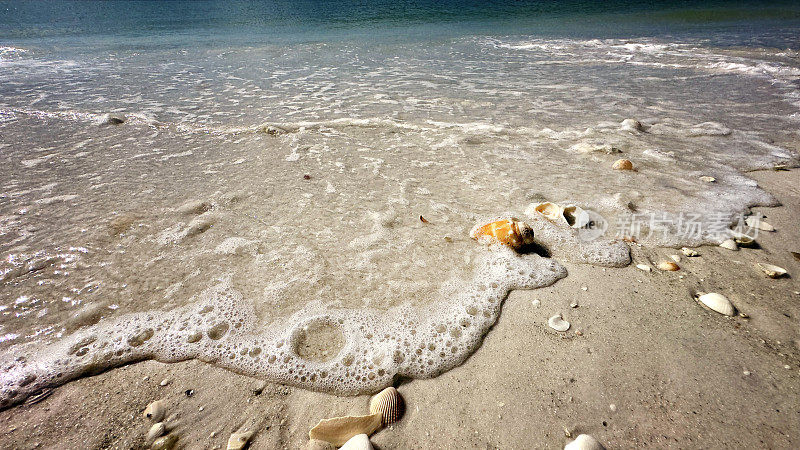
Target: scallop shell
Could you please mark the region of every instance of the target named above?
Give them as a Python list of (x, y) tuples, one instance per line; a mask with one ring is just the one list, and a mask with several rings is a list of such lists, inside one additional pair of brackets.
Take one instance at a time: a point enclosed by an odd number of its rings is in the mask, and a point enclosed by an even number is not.
[(662, 261), (657, 264), (657, 268), (663, 271), (676, 271), (680, 269), (680, 267), (675, 262), (671, 261)]
[(343, 446), (351, 437), (361, 434), (370, 435), (382, 427), (382, 414), (377, 413), (364, 416), (347, 416), (321, 420), (317, 425), (310, 430), (309, 434), (309, 438), (328, 442), (338, 447)]
[(149, 404), (144, 411), (143, 415), (154, 422), (161, 422), (165, 415), (166, 409), (164, 404), (160, 399)]
[(631, 161), (627, 159), (620, 159), (616, 161), (612, 164), (612, 169), (617, 170), (633, 170), (633, 165)]
[(735, 251), (737, 251), (738, 250), (738, 246), (734, 240), (732, 239), (727, 239), (718, 245), (720, 246), (720, 247)]
[(570, 328), (571, 324), (562, 318), (561, 313), (553, 316), (548, 319), (548, 325), (555, 330), (561, 332), (566, 332)]
[(386, 426), (399, 420), (404, 412), (404, 402), (402, 397), (398, 391), (393, 387), (388, 387), (371, 398), (369, 405), (370, 414), (380, 413), (382, 417), (382, 424)]
[(472, 238), (480, 241), (497, 242), (515, 249), (519, 249), (522, 245), (533, 243), (534, 233), (533, 229), (526, 223), (512, 219), (506, 219), (493, 222), (474, 228), (470, 234)]
[(786, 275), (787, 271), (781, 267), (769, 264), (760, 263), (755, 264), (769, 277), (774, 279), (779, 278)]
[(735, 309), (732, 303), (724, 295), (717, 293), (707, 293), (705, 294), (700, 294), (696, 299), (709, 308), (721, 314), (729, 316), (735, 315)]

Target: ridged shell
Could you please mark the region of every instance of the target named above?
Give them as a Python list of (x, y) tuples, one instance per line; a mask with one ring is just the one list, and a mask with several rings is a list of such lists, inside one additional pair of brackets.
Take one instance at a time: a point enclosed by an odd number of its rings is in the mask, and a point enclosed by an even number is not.
[(371, 414), (381, 413), (382, 419), (383, 426), (396, 422), (401, 418), (404, 411), (404, 402), (402, 397), (398, 391), (393, 387), (388, 387), (371, 398), (369, 406), (369, 410)]
[(617, 170), (633, 170), (633, 165), (631, 161), (626, 159), (620, 159), (616, 161), (612, 164), (612, 169)]
[(707, 293), (705, 294), (699, 295), (698, 300), (707, 307), (723, 315), (732, 316), (735, 314), (735, 309), (731, 302), (724, 295), (717, 293)]

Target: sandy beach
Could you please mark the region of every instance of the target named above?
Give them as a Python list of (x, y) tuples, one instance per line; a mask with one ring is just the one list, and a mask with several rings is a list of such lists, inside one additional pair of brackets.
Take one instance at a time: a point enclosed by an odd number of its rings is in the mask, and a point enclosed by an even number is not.
[[(799, 262), (791, 254), (800, 238), (800, 170), (752, 172), (748, 174), (782, 203), (778, 208), (753, 208), (778, 230), (759, 234), (759, 248), (734, 251), (712, 246), (698, 247), (699, 257), (681, 257), (677, 272), (643, 272), (635, 264), (653, 264), (681, 251), (675, 249), (632, 246), (633, 264), (617, 269), (565, 263), (570, 276), (544, 289), (512, 292), (505, 302), (499, 319), (476, 352), (463, 365), (432, 379), (399, 380), (396, 386), (408, 405), (402, 420), (372, 436), (376, 449), (430, 448), (559, 448), (580, 433), (591, 434), (608, 448), (797, 448), (800, 444), (800, 340), (797, 323), (800, 310)], [(271, 384), (195, 361), (168, 364), (146, 361), (73, 381), (50, 392), (48, 396), (0, 412), (0, 447), (10, 449), (45, 448), (145, 448), (150, 423), (141, 416), (145, 406), (157, 399), (165, 402), (167, 431), (178, 436), (177, 448), (224, 448), (230, 434), (244, 428), (255, 432), (249, 449), (302, 448), (308, 445), (308, 430), (323, 418), (364, 413), (369, 396), (341, 397)], [(728, 318), (700, 306), (692, 297), (696, 291), (715, 291), (728, 296), (742, 315)], [(753, 265), (765, 261), (788, 269), (789, 276), (771, 280)], [(547, 318), (560, 312), (573, 326), (562, 334), (547, 327)]]

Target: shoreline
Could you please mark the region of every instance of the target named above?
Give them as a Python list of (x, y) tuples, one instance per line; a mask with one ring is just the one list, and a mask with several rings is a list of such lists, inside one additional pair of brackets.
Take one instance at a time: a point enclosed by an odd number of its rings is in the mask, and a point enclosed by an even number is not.
[[(746, 173), (781, 202), (781, 207), (751, 209), (766, 215), (778, 231), (759, 233), (760, 248), (734, 251), (708, 246), (698, 247), (699, 257), (681, 257), (679, 272), (644, 272), (636, 268), (636, 263), (654, 263), (680, 251), (632, 245), (633, 264), (617, 270), (563, 262), (570, 275), (551, 286), (529, 291), (512, 291), (504, 303), (502, 313), (477, 350), (460, 366), (431, 379), (403, 380), (398, 387), (408, 405), (404, 418), (371, 438), (377, 448), (559, 448), (580, 433), (589, 433), (609, 448), (660, 446), (796, 448), (800, 445), (800, 425), (795, 418), (800, 405), (800, 337), (796, 321), (800, 313), (795, 277), (800, 275), (800, 263), (788, 253), (800, 239), (797, 223), (800, 218), (800, 171), (755, 171)], [(244, 427), (257, 431), (248, 448), (304, 448), (308, 430), (322, 418), (362, 413), (369, 396), (342, 397), (271, 384), (196, 361), (168, 364), (146, 361), (73, 381), (56, 389), (40, 401), (0, 411), (2, 448), (29, 448), (59, 444), (71, 448), (144, 448), (149, 423), (140, 414), (149, 402), (162, 398), (166, 402), (168, 431), (179, 435), (178, 448), (223, 448), (230, 434)], [(722, 292), (749, 318), (722, 316), (701, 307), (691, 296), (698, 290)], [(791, 277), (770, 280), (752, 266), (759, 261), (786, 267)], [(573, 324), (569, 331), (560, 334), (547, 327), (547, 317), (559, 313)]]

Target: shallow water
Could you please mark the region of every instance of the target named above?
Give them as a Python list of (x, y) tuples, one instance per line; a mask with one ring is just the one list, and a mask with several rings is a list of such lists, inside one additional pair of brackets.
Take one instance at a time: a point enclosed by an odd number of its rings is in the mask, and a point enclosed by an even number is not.
[[(49, 11), (39, 3), (2, 2), (0, 45), (0, 346), (5, 352), (2, 404), (12, 404), (38, 389), (92, 371), (151, 357), (166, 361), (195, 358), (268, 379), (343, 393), (369, 391), (389, 383), (394, 376), (433, 376), (461, 362), (481, 343), (509, 289), (541, 287), (567, 275), (559, 260), (615, 266), (627, 263), (626, 246), (618, 239), (634, 235), (641, 243), (679, 246), (718, 242), (749, 206), (774, 203), (743, 171), (796, 163), (800, 103), (797, 11), (787, 5), (728, 8), (713, 5), (632, 11), (620, 5), (601, 13), (578, 3), (505, 5), (488, 15), (480, 4), (458, 10), (420, 2), (407, 9), (289, 6), (273, 2), (240, 2), (223, 11), (206, 2), (89, 2), (82, 13)], [(468, 238), (473, 225), (502, 214), (530, 221), (549, 257), (486, 248)], [(528, 209), (541, 200), (575, 204), (600, 214), (610, 225), (604, 235), (589, 243), (567, 226), (554, 226)], [(613, 171), (610, 164), (620, 157), (633, 160), (636, 172)], [(127, 116), (122, 125), (102, 123), (109, 111)], [(125, 21), (107, 22), (120, 7), (133, 11)], [(620, 126), (629, 117), (643, 123), (640, 131)]]

